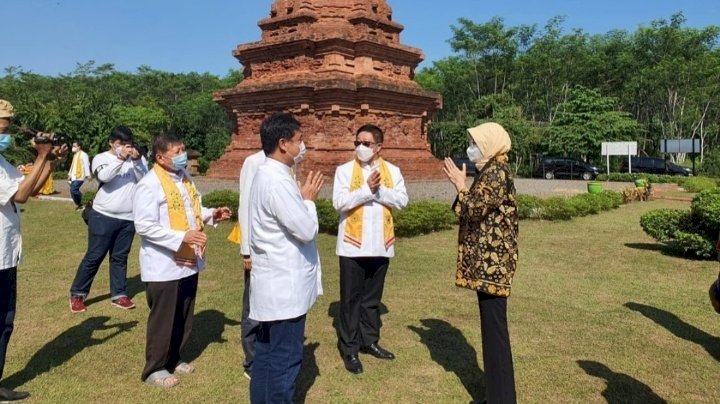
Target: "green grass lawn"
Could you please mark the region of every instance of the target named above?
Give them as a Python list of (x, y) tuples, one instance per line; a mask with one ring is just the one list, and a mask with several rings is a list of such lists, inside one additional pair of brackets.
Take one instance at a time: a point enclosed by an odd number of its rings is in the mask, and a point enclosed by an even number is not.
[[(559, 223), (527, 221), (521, 223), (520, 260), (509, 312), (519, 403), (658, 402), (716, 402), (720, 324), (707, 299), (707, 288), (718, 272), (718, 263), (687, 260), (666, 255), (640, 228), (637, 220), (646, 210), (663, 207), (687, 208), (687, 203), (658, 201), (626, 205), (615, 211)], [(86, 227), (70, 203), (32, 202), (25, 206), (23, 229), (26, 258), (20, 268), (18, 313), (5, 371), (5, 384), (32, 392), (31, 402), (217, 402), (228, 403), (247, 402), (249, 382), (242, 377), (239, 319), (242, 296), (242, 273), (235, 247), (225, 240), (230, 224), (210, 229), (209, 266), (201, 276), (192, 341), (184, 356), (198, 367), (196, 373), (181, 378), (181, 385), (167, 391), (143, 385), (138, 379), (143, 365), (147, 307), (139, 276), (136, 241), (130, 260), (129, 288), (139, 308), (123, 312), (109, 304), (107, 264), (102, 266), (91, 293), (87, 313), (72, 315), (68, 308), (68, 290), (86, 246)], [(334, 252), (335, 237), (320, 236), (325, 292), (308, 315), (305, 359), (298, 384), (298, 397), (310, 403), (466, 403), (483, 395), (478, 309), (474, 292), (453, 287), (456, 237), (454, 230), (416, 238), (399, 240), (386, 282), (384, 301), (388, 312), (383, 316), (382, 345), (397, 353), (396, 361), (386, 362), (362, 355), (365, 373), (357, 377), (345, 371), (337, 350), (333, 320), (339, 306), (338, 265)]]

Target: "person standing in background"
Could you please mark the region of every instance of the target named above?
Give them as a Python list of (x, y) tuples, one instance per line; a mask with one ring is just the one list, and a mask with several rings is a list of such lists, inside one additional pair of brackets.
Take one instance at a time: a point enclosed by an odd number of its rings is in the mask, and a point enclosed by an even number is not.
[(80, 189), (86, 179), (90, 179), (91, 178), (89, 157), (87, 153), (83, 151), (81, 141), (75, 141), (72, 145), (73, 158), (71, 166), (68, 173), (68, 180), (70, 183), (70, 192), (72, 199), (76, 206), (76, 210), (82, 210), (82, 194)]

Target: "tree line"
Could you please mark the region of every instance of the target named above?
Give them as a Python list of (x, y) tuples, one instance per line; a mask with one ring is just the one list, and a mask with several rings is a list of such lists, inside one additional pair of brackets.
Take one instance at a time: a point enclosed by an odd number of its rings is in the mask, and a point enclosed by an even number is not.
[[(716, 149), (720, 141), (718, 120), (720, 116), (720, 51), (718, 47), (720, 27), (690, 28), (681, 12), (666, 19), (659, 19), (634, 31), (614, 30), (602, 35), (591, 35), (580, 29), (565, 31), (563, 17), (552, 18), (541, 29), (536, 25), (507, 26), (502, 18), (495, 17), (481, 24), (462, 17), (452, 28), (453, 35), (449, 42), (454, 54), (420, 71), (415, 78), (424, 88), (443, 93), (444, 107), (431, 126), (430, 139), (436, 156), (462, 155), (467, 144), (465, 129), (487, 120), (498, 121), (511, 131), (514, 140), (512, 160), (517, 170), (527, 174), (539, 154), (569, 156), (600, 163), (600, 142), (637, 140), (640, 154), (653, 156), (659, 155), (659, 139), (698, 138), (703, 140), (705, 152)], [(720, 161), (714, 154), (706, 157)], [(685, 156), (672, 156), (681, 160)]]
[[(142, 66), (134, 73), (118, 72), (112, 64), (96, 65), (91, 61), (80, 65), (70, 74), (53, 77), (40, 75), (15, 67), (6, 68), (0, 80), (0, 98), (7, 99), (15, 106), (16, 114), (14, 122), (16, 132), (22, 127), (55, 132), (64, 137), (65, 142), (80, 141), (91, 156), (108, 149), (105, 140), (113, 127), (122, 124), (131, 128), (139, 146), (147, 148), (153, 134), (162, 131), (173, 131), (183, 137), (187, 148), (199, 151), (201, 170), (207, 168), (209, 162), (221, 156), (229, 142), (232, 127), (226, 113), (212, 98), (214, 91), (234, 87), (241, 79), (241, 72), (232, 70), (224, 78), (213, 75), (193, 73), (181, 74), (165, 72)], [(27, 139), (16, 135), (16, 143), (5, 156), (14, 164), (26, 163), (33, 159)]]

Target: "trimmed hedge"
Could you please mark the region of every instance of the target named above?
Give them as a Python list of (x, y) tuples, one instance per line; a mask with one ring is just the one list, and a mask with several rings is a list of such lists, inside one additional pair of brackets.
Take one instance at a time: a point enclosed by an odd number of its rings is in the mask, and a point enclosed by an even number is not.
[(597, 175), (596, 181), (626, 182), (632, 182), (636, 179), (641, 178), (647, 179), (651, 183), (676, 183), (681, 185), (689, 178), (682, 176), (660, 175), (640, 173), (616, 173), (604, 174)]
[(714, 179), (706, 177), (690, 177), (685, 180), (682, 185), (684, 189), (688, 192), (697, 193), (704, 191), (713, 189), (717, 187), (717, 181)]
[(553, 197), (542, 199), (534, 196), (524, 195), (519, 195), (517, 199), (520, 219), (540, 219), (553, 221), (560, 220), (569, 220), (575, 217), (581, 217), (617, 208), (624, 202), (621, 194), (617, 192), (606, 190), (599, 194), (580, 194), (570, 197)]
[(232, 220), (237, 220), (237, 216), (239, 204), (239, 193), (235, 191), (225, 190), (217, 190), (208, 193), (202, 196), (202, 202), (205, 207), (212, 208), (222, 207), (226, 206), (230, 208), (232, 212)]
[(716, 187), (702, 192), (694, 198), (689, 211), (663, 209), (655, 210), (645, 213), (640, 220), (641, 225), (646, 233), (657, 240), (665, 243), (682, 251), (686, 256), (704, 259), (716, 257), (715, 247), (720, 229), (720, 189)]

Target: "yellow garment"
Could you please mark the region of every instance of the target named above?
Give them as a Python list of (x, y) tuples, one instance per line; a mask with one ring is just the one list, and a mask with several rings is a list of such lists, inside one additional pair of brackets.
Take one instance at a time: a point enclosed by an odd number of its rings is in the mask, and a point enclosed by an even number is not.
[[(346, 220), (344, 237), (343, 241), (359, 248), (362, 244), (363, 236), (363, 206), (361, 205), (352, 210)], [(386, 250), (395, 243), (394, 226), (391, 210), (388, 207), (383, 205), (383, 232)], [(355, 159), (350, 185), (350, 192), (360, 189), (364, 183), (362, 169), (359, 162)], [(385, 161), (379, 157), (379, 170), (381, 178), (381, 184), (391, 190), (394, 186), (392, 177)]]
[(505, 129), (499, 124), (492, 122), (487, 122), (473, 128), (467, 129), (467, 131), (482, 153), (483, 157), (475, 166), (481, 168), (491, 159), (495, 158), (497, 161), (508, 162), (507, 154), (511, 149), (511, 140), (509, 135)]
[(76, 152), (74, 155), (72, 164), (74, 168), (75, 172), (75, 180), (79, 180), (83, 179), (84, 175), (84, 168), (82, 164), (82, 160), (81, 156), (82, 152)]
[(229, 241), (239, 245), (240, 243), (241, 245), (242, 238), (242, 234), (239, 223), (236, 223), (227, 238)]
[[(163, 189), (167, 202), (168, 211), (170, 226), (173, 230), (186, 231), (190, 230), (182, 195), (179, 190), (166, 171), (159, 164), (155, 164), (153, 168)], [(202, 209), (201, 206), (200, 196), (195, 186), (186, 175), (183, 174), (182, 182), (192, 202), (193, 214), (195, 221), (195, 230), (203, 231)], [(197, 264), (196, 252), (192, 245), (182, 243), (181, 247), (175, 254), (175, 261), (180, 265), (192, 267)]]
[(50, 195), (54, 193), (55, 193), (54, 184), (52, 177), (53, 176), (49, 176), (47, 180), (43, 186), (39, 191), (40, 194), (45, 195)]

